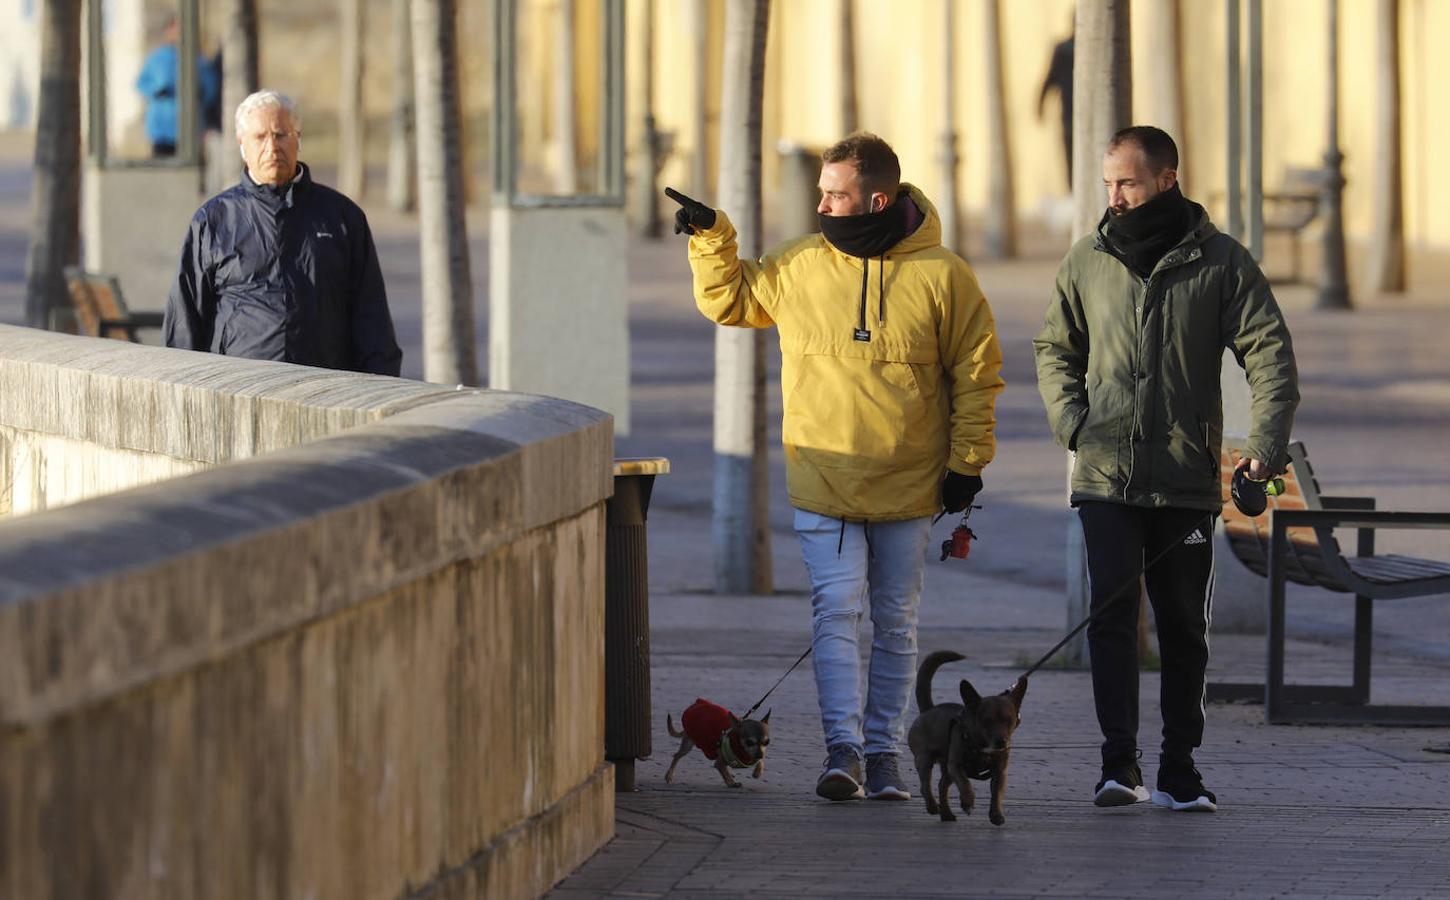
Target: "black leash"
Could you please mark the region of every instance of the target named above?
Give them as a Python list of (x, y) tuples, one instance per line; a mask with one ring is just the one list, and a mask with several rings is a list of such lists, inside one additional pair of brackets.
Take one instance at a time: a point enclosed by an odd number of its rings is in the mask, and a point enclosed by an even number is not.
[(759, 701), (748, 710), (739, 718), (744, 719), (749, 718), (752, 713), (756, 711), (793, 670), (811, 654), (813, 647), (808, 647), (804, 653), (798, 658), (780, 679), (761, 697)]
[(1020, 680), (1030, 676), (1048, 661), (1093, 620), (1124, 596), (1127, 589), (1132, 586), (1136, 586), (1146, 571), (1159, 561), (1206, 522), (1211, 533), (1214, 514), (1210, 513), (1205, 520), (1198, 520), (1176, 540), (1167, 545), (1165, 549), (1152, 559), (1148, 561), (1138, 573), (1118, 587), (1097, 609), (1093, 611), (1068, 633), (1052, 648), (1023, 673)]

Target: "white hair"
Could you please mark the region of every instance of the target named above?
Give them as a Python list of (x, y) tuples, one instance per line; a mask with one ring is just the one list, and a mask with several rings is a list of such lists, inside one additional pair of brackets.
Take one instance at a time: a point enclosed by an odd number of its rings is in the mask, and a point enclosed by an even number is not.
[(253, 112), (264, 109), (281, 109), (287, 114), (294, 130), (301, 132), (301, 116), (294, 101), (285, 95), (273, 90), (260, 90), (249, 95), (238, 105), (234, 118), (234, 130), (239, 137), (243, 132), (246, 119)]

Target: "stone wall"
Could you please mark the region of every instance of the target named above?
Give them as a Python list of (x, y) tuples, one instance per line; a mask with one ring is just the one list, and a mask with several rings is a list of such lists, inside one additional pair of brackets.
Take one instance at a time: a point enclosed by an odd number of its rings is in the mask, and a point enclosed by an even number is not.
[(85, 472), (82, 490), (54, 477), (37, 512), (0, 519), (0, 897), (498, 897), (538, 895), (613, 834), (613, 781), (603, 757), (603, 504), (611, 488), (612, 438), (608, 416), (561, 400), (471, 391), (0, 327), (0, 457), (14, 473), (17, 446), (48, 472)]

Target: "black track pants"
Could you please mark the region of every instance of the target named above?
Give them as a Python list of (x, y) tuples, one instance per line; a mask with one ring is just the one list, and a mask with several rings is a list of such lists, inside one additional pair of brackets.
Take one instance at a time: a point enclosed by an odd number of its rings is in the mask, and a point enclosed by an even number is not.
[[(1163, 754), (1186, 760), (1201, 743), (1204, 726), (1205, 673), (1208, 657), (1207, 630), (1211, 615), (1214, 570), (1212, 520), (1206, 511), (1177, 508), (1144, 508), (1105, 502), (1082, 502), (1079, 507), (1087, 554), (1092, 609), (1095, 613), (1126, 582), (1131, 582), (1147, 561), (1166, 554), (1144, 573), (1145, 588), (1154, 611), (1161, 659), (1161, 704), (1163, 719)], [(1137, 745), (1139, 686), (1137, 639), (1139, 606), (1137, 586), (1130, 586), (1087, 630), (1097, 717), (1104, 736), (1102, 751), (1105, 766), (1132, 761)]]

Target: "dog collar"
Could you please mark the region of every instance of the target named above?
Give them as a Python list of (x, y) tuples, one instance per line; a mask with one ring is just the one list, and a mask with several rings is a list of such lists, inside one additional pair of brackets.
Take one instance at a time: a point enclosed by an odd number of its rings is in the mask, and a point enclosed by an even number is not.
[(755, 763), (755, 759), (751, 758), (740, 741), (738, 734), (732, 730), (728, 730), (721, 735), (718, 750), (718, 755), (726, 764), (732, 768), (742, 769), (751, 767)]

